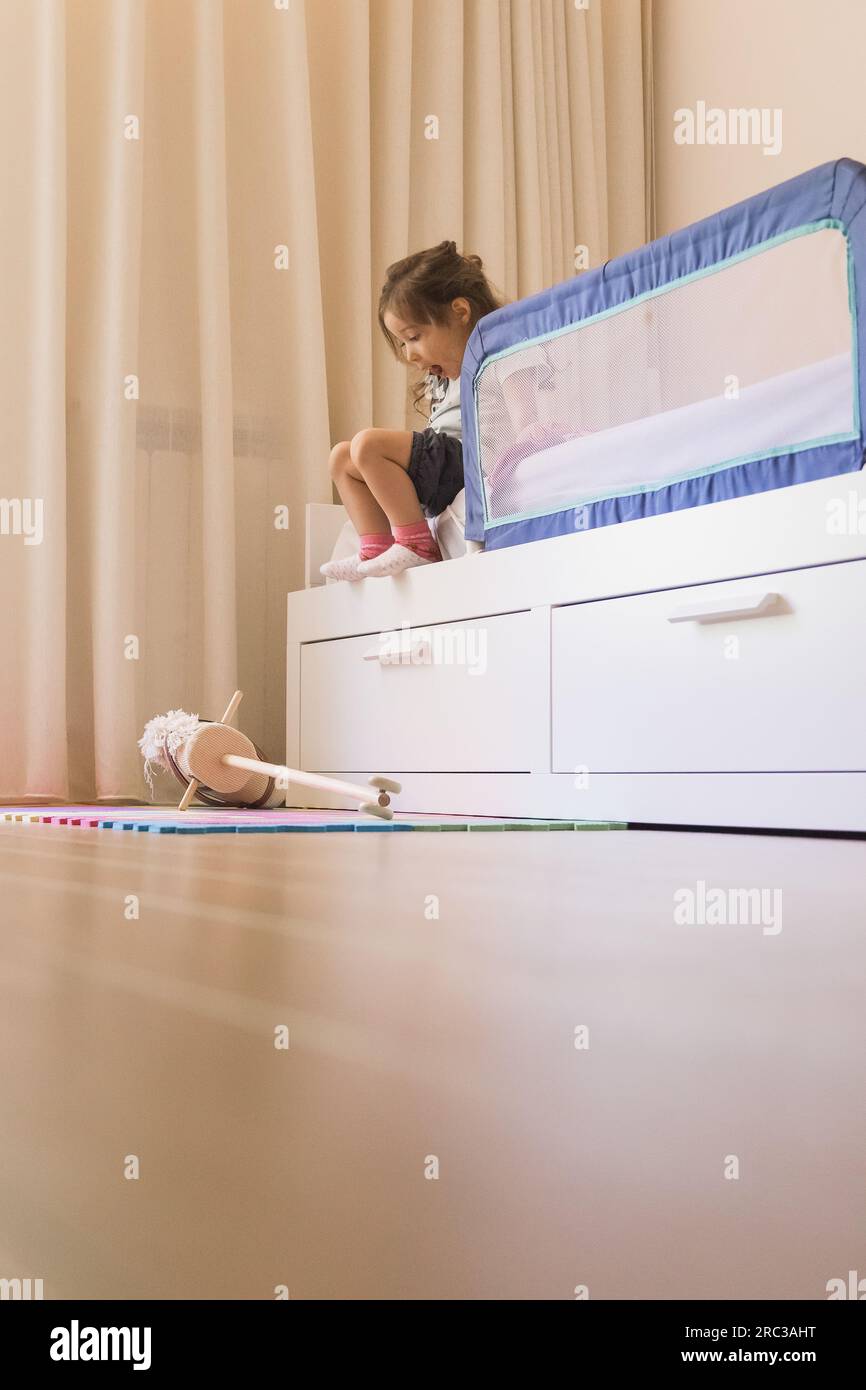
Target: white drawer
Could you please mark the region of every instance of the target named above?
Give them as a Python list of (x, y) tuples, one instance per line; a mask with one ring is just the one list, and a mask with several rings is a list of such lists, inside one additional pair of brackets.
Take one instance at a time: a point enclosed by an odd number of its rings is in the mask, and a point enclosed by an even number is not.
[(545, 653), (536, 651), (538, 629), (528, 611), (463, 622), (439, 624), (387, 633), (304, 644), (301, 649), (301, 766), (306, 770), (501, 771), (528, 771), (537, 727), (538, 690), (546, 682)]
[(553, 770), (573, 773), (577, 767), (602, 772), (860, 771), (866, 769), (866, 644), (862, 635), (866, 605), (866, 560), (558, 608), (552, 614)]

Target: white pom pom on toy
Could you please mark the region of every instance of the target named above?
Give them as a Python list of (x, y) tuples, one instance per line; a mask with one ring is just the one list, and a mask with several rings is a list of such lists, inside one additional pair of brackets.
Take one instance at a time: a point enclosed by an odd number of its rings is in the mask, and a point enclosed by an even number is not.
[(168, 754), (175, 755), (200, 725), (198, 716), (179, 709), (169, 711), (166, 715), (156, 716), (146, 724), (142, 738), (138, 742), (144, 761), (144, 773), (147, 784), (153, 794), (153, 769), (172, 770)]

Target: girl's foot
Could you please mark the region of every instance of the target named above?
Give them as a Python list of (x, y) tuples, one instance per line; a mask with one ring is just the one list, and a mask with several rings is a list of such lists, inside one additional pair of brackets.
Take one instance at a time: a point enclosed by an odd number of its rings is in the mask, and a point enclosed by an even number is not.
[(423, 518), (416, 522), (392, 526), (394, 544), (377, 557), (368, 560), (365, 555), (358, 571), (364, 577), (382, 577), (395, 574), (409, 568), (442, 560), (442, 554), (427, 521)]
[(342, 559), (330, 561), (320, 566), (320, 572), (326, 579), (337, 580), (358, 581), (364, 577), (359, 571), (359, 567), (362, 562), (360, 552)]
[(422, 554), (400, 543), (395, 543), (378, 557), (361, 562), (358, 567), (359, 577), (384, 577), (396, 574), (413, 567), (435, 563), (442, 560), (441, 551), (434, 554)]
[(358, 553), (342, 560), (328, 562), (320, 567), (320, 573), (328, 579), (356, 581), (364, 577), (360, 569), (361, 564), (377, 557), (389, 549), (392, 545), (393, 537), (390, 531), (382, 533), (367, 533), (360, 536), (360, 548)]

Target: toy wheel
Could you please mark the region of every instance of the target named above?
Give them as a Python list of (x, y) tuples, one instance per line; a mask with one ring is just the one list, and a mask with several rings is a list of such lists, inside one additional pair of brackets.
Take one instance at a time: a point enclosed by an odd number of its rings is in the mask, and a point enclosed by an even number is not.
[(375, 776), (368, 779), (369, 784), (381, 791), (396, 793), (401, 792), (401, 783), (382, 776)]
[(364, 802), (359, 805), (358, 810), (364, 813), (384, 819), (389, 820), (393, 820), (393, 811), (389, 808), (380, 806), (379, 804), (370, 802)]

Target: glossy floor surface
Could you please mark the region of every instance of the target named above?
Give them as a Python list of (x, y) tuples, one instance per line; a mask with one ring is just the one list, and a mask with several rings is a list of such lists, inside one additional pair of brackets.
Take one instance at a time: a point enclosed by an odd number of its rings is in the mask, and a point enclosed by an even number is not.
[(9, 823), (0, 833), (0, 1278), (42, 1278), (45, 1297), (270, 1298), (284, 1285), (292, 1299), (572, 1299), (584, 1285), (592, 1298), (826, 1298), (826, 1282), (861, 1267), (866, 1246), (864, 1059), (866, 1055), (866, 846), (862, 842), (655, 832), (477, 835), (150, 836)]

